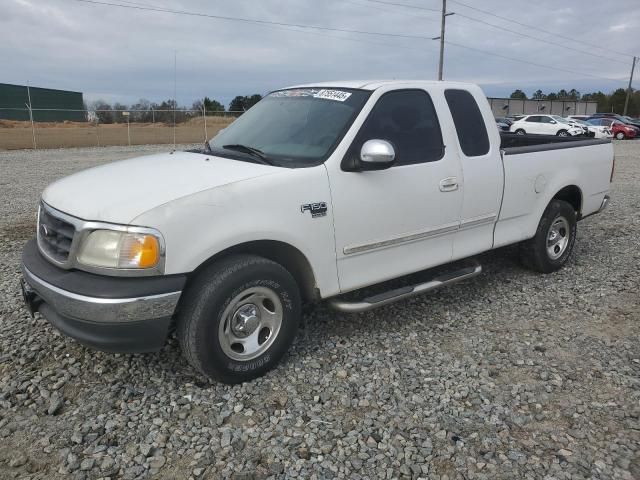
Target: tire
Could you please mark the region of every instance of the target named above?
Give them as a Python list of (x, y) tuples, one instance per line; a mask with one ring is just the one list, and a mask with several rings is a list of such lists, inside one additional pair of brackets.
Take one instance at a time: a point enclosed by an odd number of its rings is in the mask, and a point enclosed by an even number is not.
[(577, 218), (575, 210), (569, 203), (559, 200), (552, 200), (542, 215), (535, 236), (522, 244), (522, 259), (525, 266), (542, 273), (550, 273), (558, 270), (566, 264), (573, 250), (577, 229)]
[(563, 130), (559, 130), (556, 135), (561, 137), (565, 137), (569, 136), (569, 134), (567, 130), (561, 129)]
[(625, 138), (625, 134), (623, 132), (619, 132), (614, 136), (619, 140), (624, 140)]
[(280, 265), (267, 259), (252, 255), (232, 255), (208, 267), (196, 277), (186, 291), (177, 317), (177, 336), (184, 355), (191, 365), (209, 378), (230, 384), (241, 383), (263, 375), (279, 362), (294, 340), (301, 317), (301, 301), (298, 287), (292, 275)]
[(526, 131), (522, 129), (518, 129), (514, 132), (518, 135), (525, 135)]

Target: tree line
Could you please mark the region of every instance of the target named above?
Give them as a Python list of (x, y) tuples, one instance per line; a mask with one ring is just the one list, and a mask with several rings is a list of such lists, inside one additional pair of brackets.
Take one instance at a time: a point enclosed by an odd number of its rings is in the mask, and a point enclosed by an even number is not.
[(165, 100), (159, 103), (150, 101), (146, 99), (141, 99), (130, 105), (117, 102), (112, 105), (103, 100), (98, 100), (86, 106), (87, 111), (96, 117), (89, 119), (105, 124), (127, 122), (127, 117), (122, 112), (129, 112), (129, 121), (147, 123), (155, 122), (164, 123), (173, 123), (175, 109), (175, 123), (180, 123), (203, 115), (203, 111), (208, 114), (218, 114), (226, 112), (233, 112), (237, 115), (245, 111), (263, 98), (259, 93), (245, 96), (236, 96), (230, 103), (227, 110), (221, 102), (207, 97), (193, 102), (190, 108), (178, 106), (173, 99)]
[[(598, 103), (597, 112), (612, 112), (620, 114), (623, 113), (626, 96), (626, 90), (621, 88), (609, 93), (604, 93), (600, 91), (589, 93), (582, 93), (574, 88), (568, 91), (564, 89), (555, 92), (543, 93), (541, 89), (536, 90), (529, 98), (522, 89), (517, 89), (511, 93), (510, 98), (517, 99), (572, 101), (594, 101)], [(633, 116), (640, 116), (640, 90), (633, 90), (629, 102), (627, 114)]]

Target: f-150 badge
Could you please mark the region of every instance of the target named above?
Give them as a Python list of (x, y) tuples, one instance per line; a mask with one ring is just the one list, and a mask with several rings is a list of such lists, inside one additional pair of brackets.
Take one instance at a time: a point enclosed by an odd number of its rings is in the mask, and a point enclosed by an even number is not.
[(301, 212), (304, 213), (308, 210), (311, 214), (312, 218), (323, 217), (321, 216), (326, 216), (327, 210), (327, 206), (326, 202), (319, 202), (315, 203), (305, 204), (301, 206)]

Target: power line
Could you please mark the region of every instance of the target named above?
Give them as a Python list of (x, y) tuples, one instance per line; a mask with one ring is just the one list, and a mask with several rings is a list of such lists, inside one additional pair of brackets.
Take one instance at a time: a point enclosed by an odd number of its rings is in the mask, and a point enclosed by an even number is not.
[(612, 58), (606, 56), (575, 48), (555, 42), (514, 30), (479, 19), (478, 19), (456, 12), (456, 15), (471, 21), (482, 24), (507, 32), (528, 38), (565, 49), (592, 56), (601, 58), (610, 61), (620, 63), (625, 65), (629, 64), (620, 60)]
[[(507, 32), (558, 47), (610, 61), (627, 65), (628, 63), (611, 57), (561, 44), (556, 42), (531, 35), (479, 19), (457, 12), (456, 15), (471, 21), (482, 24)], [(380, 0), (362, 0), (369, 2), (378, 3), (403, 7), (424, 11), (433, 12), (438, 12), (438, 10), (424, 7), (393, 2), (389, 2)], [(491, 14), (491, 13), (454, 0), (450, 1), (471, 9), (506, 20), (510, 21), (529, 28), (536, 28), (498, 15)], [(559, 35), (557, 36), (587, 45), (591, 45), (590, 44)], [(546, 33), (553, 34), (544, 30), (539, 30)], [(603, 47), (595, 47), (603, 49)]]
[[(404, 34), (400, 34), (355, 30), (300, 24), (253, 19), (246, 18), (207, 14), (182, 10), (176, 10), (125, 0), (119, 0), (130, 5), (98, 0), (75, 0), (84, 3), (98, 5), (113, 6), (137, 10), (150, 11), (208, 18), (255, 24), (263, 26), (309, 34), (328, 36), (332, 38), (376, 44), (388, 46), (390, 44), (379, 42), (374, 42), (362, 39), (356, 39), (305, 30), (304, 29), (318, 30), (322, 32), (337, 32), (400, 38), (431, 40), (432, 37)], [(593, 77), (615, 82), (620, 82), (621, 80), (572, 70), (528, 61), (499, 54), (452, 42), (446, 41), (450, 45), (505, 59), (548, 69), (570, 73), (577, 75)], [(398, 45), (397, 48), (420, 50), (419, 48)], [(378, 3), (392, 3), (379, 0), (363, 0)], [(410, 6), (417, 9), (425, 9), (424, 7)], [(402, 7), (408, 5), (397, 4)]]
[(456, 0), (450, 0), (452, 2), (472, 10), (510, 22), (535, 30), (567, 40), (582, 44), (583, 45), (604, 50), (610, 53), (615, 53), (627, 57), (631, 57), (632, 55), (628, 53), (621, 52), (584, 41), (543, 29), (539, 27), (524, 23), (514, 19), (496, 14), (489, 11), (478, 8)]
[(312, 25), (290, 23), (229, 16), (216, 15), (157, 7), (151, 6), (143, 6), (143, 4), (132, 3), (128, 5), (96, 0), (76, 0), (76, 1), (89, 4), (108, 6), (112, 6), (137, 10), (151, 11), (176, 14), (190, 16), (202, 17), (214, 19), (254, 24), (303, 28), (325, 31), (331, 31), (367, 35), (402, 38), (417, 39), (427, 40), (431, 38), (426, 36), (406, 34), (390, 33), (345, 29)]
[(578, 71), (568, 69), (561, 67), (552, 66), (524, 60), (499, 54), (492, 52), (448, 41), (445, 41), (447, 44), (458, 47), (501, 58), (547, 69), (571, 73), (577, 75), (588, 76), (618, 83), (625, 79), (616, 79)]
[(413, 9), (428, 11), (439, 13), (440, 13), (440, 10), (436, 9), (418, 6), (400, 3), (391, 2), (379, 0), (363, 0), (368, 2), (382, 4), (387, 5), (398, 6)]
[[(626, 62), (603, 55), (572, 47), (514, 30), (457, 12), (455, 13), (460, 17), (514, 34), (545, 43), (565, 49), (619, 63), (628, 64)], [(551, 32), (528, 25), (509, 18), (494, 14), (485, 10), (479, 9), (455, 0), (450, 0), (453, 2), (470, 9), (508, 21), (549, 34), (575, 42), (612, 52), (604, 47), (595, 45)], [(362, 0), (369, 2), (391, 5), (431, 12), (438, 12), (438, 10), (430, 8), (402, 3), (390, 2), (379, 0)], [(619, 53), (621, 55), (632, 56), (628, 54)]]
[[(399, 13), (403, 15), (412, 15), (413, 17), (414, 13), (409, 12), (387, 7), (373, 5), (370, 3), (366, 5), (367, 8), (396, 14)], [(371, 2), (371, 0), (342, 0), (340, 1), (350, 3), (359, 7), (365, 7), (365, 4), (359, 2)], [(421, 18), (431, 22), (440, 23), (440, 19), (431, 18), (425, 15), (420, 15)]]

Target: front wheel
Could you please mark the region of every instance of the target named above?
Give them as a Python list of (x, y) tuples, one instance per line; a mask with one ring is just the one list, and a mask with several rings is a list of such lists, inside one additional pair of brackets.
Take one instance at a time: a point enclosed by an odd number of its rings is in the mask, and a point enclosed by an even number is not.
[(569, 134), (567, 130), (561, 130), (557, 132), (557, 136), (563, 137), (567, 137)]
[(544, 273), (550, 273), (559, 269), (566, 264), (574, 246), (577, 229), (577, 216), (573, 206), (562, 200), (552, 200), (543, 214), (534, 237), (522, 244), (522, 258), (525, 265), (534, 270)]
[(624, 140), (625, 138), (625, 134), (622, 132), (618, 132), (616, 135), (616, 139), (620, 140)]
[(262, 375), (274, 367), (286, 352), (294, 339), (298, 328), (301, 312), (300, 294), (296, 282), (289, 272), (278, 264), (262, 257), (250, 255), (233, 255), (214, 264), (199, 274), (188, 288), (182, 300), (177, 322), (178, 338), (185, 357), (198, 370), (210, 378), (233, 384), (247, 381)]

